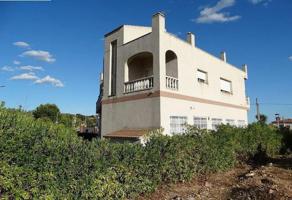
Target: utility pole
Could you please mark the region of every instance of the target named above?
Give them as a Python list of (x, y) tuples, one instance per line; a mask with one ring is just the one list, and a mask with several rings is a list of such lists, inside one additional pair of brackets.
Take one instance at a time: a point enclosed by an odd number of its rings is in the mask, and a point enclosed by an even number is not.
[(260, 114), (259, 107), (258, 98), (256, 98), (256, 106), (257, 116), (257, 120), (260, 121)]

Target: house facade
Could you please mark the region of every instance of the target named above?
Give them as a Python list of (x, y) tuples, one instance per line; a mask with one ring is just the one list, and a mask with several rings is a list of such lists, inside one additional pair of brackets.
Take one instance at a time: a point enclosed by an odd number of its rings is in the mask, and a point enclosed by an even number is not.
[(277, 118), (276, 119), (276, 120), (271, 122), (271, 124), (272, 124), (277, 127), (280, 128), (286, 128), (290, 130), (292, 130), (292, 118), (286, 119), (280, 119), (280, 117), (279, 117)]
[[(215, 129), (218, 124), (225, 123), (237, 126), (244, 126), (248, 123), (247, 118), (247, 113), (249, 109), (249, 102), (245, 90), (245, 81), (247, 77), (247, 66), (243, 65), (242, 70), (227, 63), (225, 52), (218, 58), (198, 48), (195, 43), (195, 36), (191, 33), (187, 33), (187, 39), (183, 40), (165, 30), (165, 17), (161, 12), (152, 16), (152, 26), (148, 27), (124, 25), (105, 35), (103, 80), (102, 78), (103, 92), (100, 102), (101, 116), (101, 134), (104, 138), (108, 136), (117, 137), (128, 137), (127, 131), (134, 137), (141, 137), (141, 130), (147, 130), (163, 128), (165, 134), (178, 134), (183, 132), (186, 123), (202, 128)], [(135, 136), (135, 130), (140, 133)]]

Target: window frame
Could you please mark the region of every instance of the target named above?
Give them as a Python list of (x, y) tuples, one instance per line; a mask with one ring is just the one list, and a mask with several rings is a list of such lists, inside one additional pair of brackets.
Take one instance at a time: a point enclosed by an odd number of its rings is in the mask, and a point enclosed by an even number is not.
[[(232, 81), (224, 78), (220, 77), (220, 91), (223, 93), (229, 94), (233, 94), (233, 92)], [(224, 81), (229, 83), (230, 85), (230, 91), (229, 91), (222, 89), (221, 81)]]
[(247, 126), (246, 121), (247, 120), (237, 120), (237, 127), (239, 128), (243, 128)]
[[(188, 122), (188, 117), (186, 116), (175, 116), (173, 115), (169, 117), (170, 121), (170, 134), (172, 135), (176, 135), (183, 134), (185, 131), (186, 125)], [(176, 120), (174, 124), (173, 122), (174, 122), (173, 119), (177, 120), (177, 122)], [(184, 121), (184, 123), (180, 122), (183, 121)]]
[[(212, 130), (218, 130), (216, 129), (218, 128), (213, 126), (218, 126), (222, 124), (223, 123), (223, 119), (221, 118), (211, 118), (212, 126)], [(219, 121), (219, 123), (214, 124), (214, 120)]]
[[(193, 124), (196, 128), (201, 129), (208, 129), (208, 118), (206, 117), (194, 116), (193, 119)], [(194, 122), (197, 120), (199, 120), (199, 124), (198, 125)], [(204, 119), (206, 123), (202, 123), (202, 122)]]
[[(199, 83), (208, 84), (208, 72), (205, 71), (198, 68), (197, 68), (196, 72), (198, 72), (196, 74), (197, 80)], [(198, 73), (204, 73), (205, 74), (206, 80), (199, 78)]]
[[(231, 126), (236, 126), (236, 120), (234, 119), (225, 119), (226, 124), (229, 124)], [(232, 121), (232, 123), (229, 122)]]

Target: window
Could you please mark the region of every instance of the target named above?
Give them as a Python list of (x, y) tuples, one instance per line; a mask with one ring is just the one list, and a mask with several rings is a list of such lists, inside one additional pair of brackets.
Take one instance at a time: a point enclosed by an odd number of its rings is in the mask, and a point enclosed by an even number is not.
[(246, 127), (246, 123), (245, 120), (238, 120), (238, 127), (242, 127), (240, 128), (245, 127)]
[(212, 118), (212, 129), (215, 130), (217, 129), (218, 125), (220, 125), (222, 123), (222, 119), (218, 118)]
[(187, 122), (187, 117), (181, 116), (171, 116), (170, 119), (170, 133), (173, 134), (180, 134), (184, 132), (186, 127), (185, 126)]
[(231, 119), (226, 119), (226, 124), (229, 124), (231, 126), (235, 126), (235, 120)]
[(207, 118), (203, 117), (194, 117), (194, 126), (200, 129), (207, 129)]
[(197, 73), (198, 82), (205, 83), (209, 82), (207, 80), (207, 72), (205, 72), (201, 70), (199, 70), (198, 68)]
[(220, 78), (220, 83), (221, 91), (224, 92), (228, 93), (232, 93), (232, 85), (231, 81), (226, 80), (222, 78)]
[(111, 79), (110, 86), (111, 84), (110, 91), (110, 96), (115, 96), (116, 94), (116, 84), (117, 68), (117, 40), (116, 40), (112, 42), (111, 43)]

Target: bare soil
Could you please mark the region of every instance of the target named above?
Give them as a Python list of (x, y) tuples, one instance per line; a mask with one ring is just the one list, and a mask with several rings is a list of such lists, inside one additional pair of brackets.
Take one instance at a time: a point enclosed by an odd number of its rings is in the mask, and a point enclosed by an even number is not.
[(292, 156), (285, 157), (281, 156), (270, 160), (266, 165), (258, 166), (254, 166), (245, 164), (226, 172), (207, 175), (202, 175), (193, 179), (192, 181), (185, 183), (180, 183), (161, 186), (157, 191), (150, 195), (138, 198), (140, 200), (195, 200), (199, 199), (218, 200), (292, 200)]

